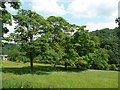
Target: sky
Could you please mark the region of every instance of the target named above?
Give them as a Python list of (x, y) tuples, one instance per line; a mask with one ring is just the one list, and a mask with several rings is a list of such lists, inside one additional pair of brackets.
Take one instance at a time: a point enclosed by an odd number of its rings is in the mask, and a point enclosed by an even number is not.
[[(22, 4), (21, 8), (34, 11), (38, 13), (44, 17), (45, 19), (50, 16), (60, 16), (64, 18), (64, 19), (72, 24), (76, 24), (81, 26), (82, 25), (86, 25), (87, 27), (86, 29), (90, 31), (93, 31), (105, 28), (109, 28), (112, 29), (118, 26), (117, 25), (115, 22), (115, 20), (118, 16), (118, 3), (120, 0), (19, 0), (23, 3)], [(16, 14), (17, 11), (12, 8), (9, 8), (9, 4), (7, 10), (13, 14)], [(14, 28), (15, 25), (13, 21), (13, 26), (8, 26), (13, 32)]]

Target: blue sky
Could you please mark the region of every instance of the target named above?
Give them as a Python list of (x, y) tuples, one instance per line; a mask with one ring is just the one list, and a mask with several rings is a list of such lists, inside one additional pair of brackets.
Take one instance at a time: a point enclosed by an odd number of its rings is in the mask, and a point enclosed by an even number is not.
[[(118, 1), (120, 0), (21, 0), (22, 4), (22, 7), (20, 8), (27, 9), (35, 11), (41, 15), (45, 18), (46, 18), (53, 15), (56, 16), (62, 16), (64, 19), (73, 24), (82, 25), (87, 25), (87, 29), (89, 29), (89, 31), (93, 31), (98, 29), (107, 28), (112, 28), (110, 29), (117, 27), (117, 23), (116, 25), (115, 20), (118, 16)], [(8, 10), (13, 14), (15, 14), (17, 12), (13, 9), (8, 7)], [(10, 27), (12, 30), (15, 25), (13, 22), (13, 26)]]

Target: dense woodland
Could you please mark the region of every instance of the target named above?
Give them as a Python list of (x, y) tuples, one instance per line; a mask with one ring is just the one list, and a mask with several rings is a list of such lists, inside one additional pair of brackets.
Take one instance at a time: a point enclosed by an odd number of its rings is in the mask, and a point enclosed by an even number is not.
[[(90, 69), (111, 70), (118, 70), (120, 57), (120, 49), (119, 51), (120, 43), (119, 39), (120, 35), (120, 29), (116, 27), (115, 29), (110, 29), (106, 28), (101, 30), (97, 30), (90, 33), (87, 29), (86, 31), (86, 26), (81, 26), (73, 24), (71, 24), (61, 17), (51, 16), (46, 19), (39, 14), (33, 11), (29, 10), (20, 9), (17, 14), (18, 15), (12, 15), (13, 19), (17, 25), (14, 30), (15, 30), (15, 32), (10, 34), (8, 37), (4, 37), (4, 40), (8, 41), (10, 43), (5, 43), (3, 43), (3, 54), (8, 54), (9, 56), (9, 60), (18, 62), (21, 61), (25, 63), (26, 62), (30, 62), (30, 66), (33, 67), (33, 62), (42, 63), (47, 63), (52, 64), (54, 68), (58, 65), (64, 65), (65, 69), (69, 68), (68, 67), (68, 66), (77, 68), (78, 69)], [(13, 42), (15, 43), (11, 43), (10, 44), (11, 40)]]

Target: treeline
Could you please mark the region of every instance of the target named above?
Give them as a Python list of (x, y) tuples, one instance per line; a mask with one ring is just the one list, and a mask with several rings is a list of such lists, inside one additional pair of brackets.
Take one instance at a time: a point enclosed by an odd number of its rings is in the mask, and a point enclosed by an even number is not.
[(97, 31), (90, 32), (90, 35), (93, 41), (94, 40), (96, 42), (97, 46), (97, 48), (101, 48), (107, 50), (108, 58), (108, 62), (107, 63), (113, 67), (120, 67), (119, 63), (120, 65), (120, 29), (116, 27), (117, 28), (111, 29), (107, 28), (99, 30), (95, 30)]
[(26, 62), (30, 61), (30, 66), (33, 67), (33, 62), (43, 63), (47, 63), (52, 64), (56, 67), (56, 65), (64, 65), (65, 69), (69, 66), (78, 68), (79, 69), (90, 69), (113, 70), (117, 70), (119, 66), (119, 59), (120, 61), (119, 55), (119, 51), (118, 49), (120, 45), (119, 40), (119, 38), (120, 32), (118, 28), (112, 29), (114, 30), (105, 29), (97, 31), (92, 32), (88, 32), (88, 30), (84, 29), (87, 27), (85, 26), (80, 26), (73, 24), (71, 24), (64, 19), (65, 18), (59, 17), (51, 16), (46, 19), (45, 19), (40, 15), (35, 12), (29, 10), (25, 10), (21, 9), (22, 10), (19, 10), (17, 15), (13, 15), (14, 22), (18, 24), (15, 28), (15, 32), (10, 34), (10, 35), (6, 40), (10, 41), (14, 41), (17, 46), (12, 50), (8, 52), (7, 53), (12, 61), (21, 61)]

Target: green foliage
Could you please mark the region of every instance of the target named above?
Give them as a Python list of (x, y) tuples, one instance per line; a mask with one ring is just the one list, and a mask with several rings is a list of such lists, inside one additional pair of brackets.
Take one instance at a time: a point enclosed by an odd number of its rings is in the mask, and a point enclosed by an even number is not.
[(63, 58), (65, 54), (64, 45), (66, 41), (65, 40), (65, 32), (69, 32), (69, 26), (70, 24), (65, 20), (61, 17), (57, 17), (51, 16), (47, 18), (47, 20), (50, 24), (52, 28), (51, 32), (52, 36), (50, 44), (49, 42), (51, 49), (50, 50), (50, 54), (52, 57), (52, 62), (54, 65), (55, 66), (57, 64), (61, 63)]
[(119, 17), (115, 19), (115, 22), (118, 23), (119, 29), (120, 27), (120, 17)]
[(3, 43), (2, 48), (2, 53), (3, 55), (7, 55), (8, 53), (9, 52), (15, 48), (17, 48), (17, 45), (16, 44), (8, 43)]
[(78, 27), (78, 31), (76, 32), (75, 32), (73, 41), (75, 46), (75, 48), (77, 52), (79, 55), (80, 56), (84, 56), (88, 54), (89, 54), (89, 53), (94, 51), (95, 44), (94, 41), (90, 40), (89, 32), (88, 31), (83, 28), (85, 27)]
[(75, 63), (76, 67), (82, 69), (87, 69), (87, 61), (85, 56), (81, 57), (76, 58)]
[[(49, 16), (46, 20), (40, 15), (33, 11), (29, 10), (20, 9), (17, 14), (18, 15), (13, 15), (14, 22), (18, 24), (15, 28), (15, 32), (10, 34), (10, 37), (9, 37), (5, 39), (9, 41), (13, 40), (19, 47), (19, 51), (14, 50), (9, 53), (11, 58), (15, 57), (12, 59), (20, 61), (27, 62), (30, 60), (30, 66), (33, 67), (33, 62), (46, 63), (52, 64), (55, 68), (58, 65), (64, 65), (65, 69), (67, 69), (67, 67), (75, 67), (78, 69), (86, 69), (90, 68), (95, 69), (100, 69), (104, 70), (109, 68), (109, 65), (114, 64), (119, 67), (119, 53), (120, 53), (118, 49), (120, 45), (119, 41), (119, 29), (117, 28), (110, 30), (107, 28), (98, 31), (88, 32), (89, 31), (85, 29), (87, 27), (85, 26), (80, 26), (73, 24), (71, 24), (61, 17)], [(19, 56), (16, 54), (19, 53)]]
[(110, 70), (117, 70), (116, 65), (115, 64), (111, 64), (109, 67)]
[(22, 9), (18, 11), (18, 14), (13, 16), (13, 17), (15, 21), (15, 23), (19, 24), (15, 27), (15, 33), (11, 35), (12, 39), (16, 42), (20, 44), (21, 50), (20, 48), (21, 52), (26, 52), (25, 55), (26, 53), (26, 57), (30, 59), (30, 64), (32, 68), (33, 66), (33, 59), (37, 56), (38, 56), (41, 50), (40, 51), (41, 47), (39, 46), (39, 42), (38, 44), (35, 38), (34, 40), (34, 36), (36, 35), (40, 35), (39, 36), (44, 34), (45, 32), (49, 32), (45, 29), (49, 27), (49, 23), (47, 23), (45, 19), (41, 16), (35, 12), (34, 12), (30, 10), (26, 10)]
[(104, 70), (108, 68), (108, 62), (107, 64), (108, 60), (108, 57), (107, 50), (103, 49), (99, 48), (101, 49), (97, 49), (94, 53), (90, 53), (88, 56), (90, 60), (89, 59), (89, 64), (90, 68), (95, 69), (99, 69)]
[[(95, 44), (99, 43), (99, 47), (97, 48), (102, 48), (107, 50), (109, 56), (108, 57), (108, 64), (111, 64), (109, 65), (114, 64), (117, 66), (120, 60), (120, 53), (119, 55), (120, 51), (119, 48), (120, 44), (119, 41), (120, 43), (119, 34), (120, 29), (116, 27), (115, 29), (110, 29), (106, 28), (101, 30), (94, 31), (89, 34), (91, 34), (91, 38), (95, 38), (93, 40), (97, 43)], [(96, 37), (96, 41), (95, 39)]]
[(21, 62), (25, 63), (29, 62), (29, 58), (27, 58), (23, 52), (21, 53), (20, 51), (19, 54), (16, 58), (16, 62)]
[(2, 28), (2, 32), (3, 34), (9, 32), (9, 30), (6, 26), (6, 24), (12, 25), (12, 17), (11, 13), (8, 13), (10, 12), (6, 10), (6, 4), (10, 4), (10, 7), (15, 9), (19, 9), (21, 5), (20, 1), (18, 0), (14, 0), (14, 2), (10, 2), (6, 1), (2, 2), (0, 0), (0, 5), (1, 3), (0, 7), (2, 8), (2, 14), (0, 14), (0, 16), (2, 19), (2, 24), (3, 22)]
[(17, 49), (16, 48), (8, 52), (9, 60), (12, 61), (16, 61), (18, 56), (19, 56), (19, 53)]

